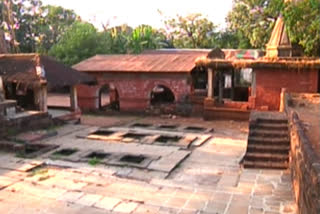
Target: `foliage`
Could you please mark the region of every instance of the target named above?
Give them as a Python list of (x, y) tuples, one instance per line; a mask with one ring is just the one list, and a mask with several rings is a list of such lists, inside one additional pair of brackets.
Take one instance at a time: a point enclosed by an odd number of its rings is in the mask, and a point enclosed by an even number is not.
[(165, 42), (164, 44), (165, 38), (166, 40), (165, 35), (157, 31), (150, 26), (146, 25), (140, 25), (132, 31), (131, 35), (128, 38), (128, 52), (137, 53), (139, 53), (146, 49), (155, 49), (160, 48), (166, 46)]
[(297, 3), (288, 2), (283, 12), (289, 35), (292, 42), (300, 44), (304, 50), (307, 55), (316, 56), (320, 56), (320, 0), (305, 0)]
[(246, 49), (251, 48), (250, 41), (246, 38), (239, 32), (235, 32), (228, 30), (224, 31), (222, 31), (215, 33), (214, 37), (212, 37), (212, 43), (214, 46), (215, 47), (219, 48), (234, 49), (238, 49), (238, 48), (242, 49)]
[[(234, 6), (232, 10), (227, 17), (227, 21), (229, 25), (230, 30), (237, 32), (241, 35), (240, 39), (245, 39), (249, 40), (251, 46), (255, 48), (264, 48), (268, 41), (270, 37), (272, 29), (273, 29), (274, 23), (280, 12), (283, 7), (283, 0), (234, 0)], [(242, 42), (247, 43), (244, 41), (239, 41)]]
[(126, 25), (123, 25), (119, 26), (113, 27), (109, 29), (105, 29), (104, 35), (111, 39), (111, 44), (110, 49), (111, 47), (111, 53), (114, 53), (123, 54), (127, 53), (128, 45), (128, 38), (132, 32), (133, 30), (130, 26)]
[(52, 45), (59, 40), (60, 37), (66, 29), (68, 27), (76, 20), (76, 16), (73, 11), (64, 9), (62, 7), (48, 6), (42, 6), (41, 0), (5, 0), (0, 2), (0, 15), (1, 27), (5, 34), (5, 38), (9, 44), (11, 52), (33, 52), (37, 51), (42, 52), (47, 52)]
[(61, 7), (52, 6), (48, 5), (49, 6), (42, 7), (42, 9), (46, 15), (39, 20), (37, 24), (39, 25), (38, 29), (40, 36), (37, 42), (37, 52), (45, 53), (56, 43), (57, 43), (65, 31), (79, 18), (72, 10), (68, 10)]
[(191, 14), (185, 17), (177, 15), (177, 18), (172, 18), (165, 20), (166, 28), (167, 32), (169, 36), (173, 41), (174, 46), (178, 48), (208, 48), (212, 46), (211, 42), (212, 38), (211, 37), (216, 27), (212, 22), (205, 18), (200, 14)]
[(101, 159), (94, 157), (92, 158), (88, 161), (88, 163), (89, 165), (94, 166), (101, 163)]
[(281, 14), (283, 15), (291, 42), (301, 45), (307, 55), (314, 56), (319, 55), (320, 47), (320, 1), (316, 0), (290, 1), (286, 3), (282, 0), (234, 0), (234, 6), (232, 11), (228, 15), (227, 20), (230, 30), (239, 33), (244, 36), (240, 40), (240, 44), (243, 39), (248, 39), (252, 47), (257, 48), (264, 48), (270, 37), (276, 18)]
[(48, 54), (60, 60), (64, 63), (68, 65), (72, 65), (97, 54), (101, 54), (110, 53), (108, 42), (110, 42), (103, 36), (107, 36), (104, 34), (99, 34), (94, 26), (88, 23), (80, 22), (77, 21), (68, 29), (59, 41), (50, 50)]

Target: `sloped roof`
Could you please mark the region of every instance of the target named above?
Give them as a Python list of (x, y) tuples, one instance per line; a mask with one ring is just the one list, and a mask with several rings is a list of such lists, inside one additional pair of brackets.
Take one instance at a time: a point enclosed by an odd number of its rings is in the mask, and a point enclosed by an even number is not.
[(272, 68), (284, 70), (298, 70), (307, 69), (309, 70), (320, 69), (320, 58), (315, 57), (315, 58), (296, 57), (292, 57), (270, 58), (264, 57), (256, 60), (240, 59), (236, 60), (216, 59), (209, 59), (205, 57), (199, 57), (196, 61), (197, 66), (202, 66), (209, 67), (215, 69), (234, 68), (232, 67), (239, 68), (244, 68), (248, 67), (253, 68), (265, 68), (263, 69)]
[(170, 54), (156, 53), (144, 53), (146, 54), (132, 55), (97, 55), (81, 62), (73, 66), (73, 68), (80, 71), (93, 72), (190, 72), (195, 66), (195, 59), (201, 56), (206, 56), (206, 53), (188, 53), (182, 54), (174, 53)]
[[(90, 72), (174, 72), (190, 72), (196, 66), (195, 61), (198, 57), (206, 57), (213, 50), (209, 49), (162, 49), (158, 50), (151, 50), (145, 51), (141, 54), (137, 55), (132, 55), (128, 54), (124, 55), (97, 55), (81, 62), (73, 66), (73, 68), (79, 71)], [(263, 55), (261, 50), (246, 50), (226, 49), (221, 50), (225, 53), (225, 58), (231, 60), (240, 58), (255, 59)]]
[(31, 84), (36, 81), (40, 81), (40, 77), (36, 73), (36, 66), (40, 64), (44, 67), (45, 73), (45, 78), (47, 81), (49, 86), (54, 87), (58, 87), (71, 86), (80, 83), (85, 83), (94, 81), (94, 78), (86, 74), (77, 71), (71, 68), (66, 66), (50, 57), (45, 56), (41, 56), (37, 54), (0, 54), (0, 75), (2, 75), (5, 81), (13, 81), (26, 83)]

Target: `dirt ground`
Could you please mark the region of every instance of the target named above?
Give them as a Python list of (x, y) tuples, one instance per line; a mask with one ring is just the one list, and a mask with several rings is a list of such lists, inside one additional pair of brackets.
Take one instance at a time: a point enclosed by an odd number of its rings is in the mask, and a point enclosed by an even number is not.
[(305, 133), (306, 133), (308, 138), (310, 139), (315, 150), (319, 156), (320, 158), (320, 95), (318, 94), (293, 94), (292, 97), (294, 110), (297, 111), (298, 114), (301, 120), (303, 121), (305, 129)]
[(57, 107), (70, 107), (70, 95), (67, 93), (48, 93), (47, 102), (48, 106)]

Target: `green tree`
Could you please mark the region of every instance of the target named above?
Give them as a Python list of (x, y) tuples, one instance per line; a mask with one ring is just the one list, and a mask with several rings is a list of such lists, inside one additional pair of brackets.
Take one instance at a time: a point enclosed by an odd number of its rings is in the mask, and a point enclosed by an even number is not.
[(246, 38), (239, 32), (230, 31), (228, 29), (224, 31), (220, 31), (214, 34), (214, 35), (212, 38), (212, 43), (214, 46), (214, 47), (230, 49), (238, 49), (238, 48), (242, 49), (246, 49), (251, 48), (250, 41)]
[(191, 14), (185, 17), (183, 17), (178, 15), (176, 18), (172, 18), (165, 20), (166, 28), (169, 38), (171, 38), (175, 47), (180, 48), (207, 48), (212, 47), (211, 40), (212, 35), (215, 31), (216, 27), (212, 22), (205, 18), (200, 14)]
[(44, 16), (39, 19), (37, 24), (38, 28), (37, 30), (40, 36), (37, 42), (37, 52), (47, 53), (52, 46), (57, 43), (63, 34), (75, 21), (81, 19), (71, 10), (65, 9), (59, 6), (59, 7), (48, 5), (41, 8), (43, 12)]
[(65, 33), (62, 37), (57, 44), (53, 45), (49, 51), (49, 55), (53, 56), (68, 65), (72, 65), (97, 54), (103, 54), (110, 53), (109, 42), (110, 41), (107, 36), (111, 36), (107, 34), (98, 33), (95, 27), (91, 24), (83, 22), (75, 22)]
[(76, 20), (77, 16), (73, 11), (64, 9), (62, 7), (48, 6), (43, 6), (41, 0), (4, 0), (0, 2), (0, 22), (2, 23), (1, 27), (5, 34), (6, 39), (10, 45), (11, 52), (33, 52), (37, 51), (42, 52), (47, 52), (53, 44), (57, 42), (65, 30)]
[(105, 34), (107, 35), (111, 35), (111, 53), (119, 54), (123, 54), (127, 53), (128, 47), (129, 37), (131, 34), (133, 30), (130, 26), (126, 25), (122, 25), (120, 26), (113, 27), (111, 28), (105, 29)]
[(310, 56), (320, 56), (320, 0), (305, 0), (297, 3), (288, 2), (285, 7), (283, 13), (285, 21), (291, 42), (299, 44), (303, 47), (305, 53)]
[[(230, 30), (238, 33), (240, 39), (249, 40), (251, 46), (255, 48), (264, 48), (268, 41), (270, 37), (275, 21), (279, 15), (283, 7), (283, 0), (234, 0), (234, 5), (232, 11), (228, 14), (227, 19), (228, 24)], [(240, 41), (240, 42), (246, 43), (246, 41)]]
[(166, 43), (165, 42), (166, 38), (165, 35), (152, 28), (151, 26), (145, 25), (140, 25), (132, 31), (132, 32), (128, 39), (128, 52), (137, 53), (139, 53), (146, 49), (155, 49), (159, 48), (166, 47)]

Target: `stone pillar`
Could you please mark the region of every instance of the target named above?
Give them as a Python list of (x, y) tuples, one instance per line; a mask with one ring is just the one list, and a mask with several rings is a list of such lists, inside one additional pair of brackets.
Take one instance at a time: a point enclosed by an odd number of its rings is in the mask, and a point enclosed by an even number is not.
[(39, 105), (39, 110), (45, 112), (47, 112), (48, 111), (47, 106), (47, 86), (46, 84), (42, 84), (40, 90)]
[(287, 89), (285, 88), (281, 88), (280, 101), (279, 113), (280, 112), (284, 112), (285, 110), (285, 101), (286, 103), (285, 94)]
[(70, 89), (70, 103), (71, 109), (72, 111), (76, 111), (78, 108), (77, 92), (76, 88), (75, 86), (71, 86)]
[(223, 102), (223, 88), (224, 90), (223, 80), (224, 76), (222, 71), (220, 71), (219, 74), (219, 90), (218, 101), (221, 105)]
[(207, 98), (209, 99), (213, 99), (214, 96), (213, 91), (213, 70), (210, 68), (208, 68), (208, 81), (207, 79), (208, 87), (208, 91)]
[(204, 100), (204, 106), (214, 106), (214, 70), (213, 72), (212, 68), (208, 68), (208, 79), (207, 81), (208, 87), (207, 91), (208, 90), (207, 96)]
[(4, 92), (4, 88), (2, 78), (0, 75), (0, 102), (3, 101), (4, 101), (5, 97)]
[(234, 86), (235, 70), (233, 69), (232, 69), (231, 80), (231, 100), (234, 100), (234, 89), (235, 91)]

